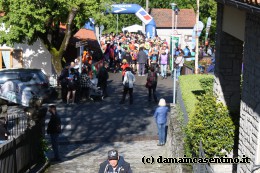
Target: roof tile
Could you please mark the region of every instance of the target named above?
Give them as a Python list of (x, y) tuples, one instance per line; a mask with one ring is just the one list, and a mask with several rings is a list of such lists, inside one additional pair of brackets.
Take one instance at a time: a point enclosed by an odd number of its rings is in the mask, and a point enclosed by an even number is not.
[[(157, 28), (171, 28), (172, 26), (172, 22), (175, 22), (173, 21), (172, 20), (172, 14), (173, 10), (171, 9), (159, 9), (153, 8), (151, 11), (151, 15), (154, 18), (156, 25)], [(193, 28), (196, 22), (196, 18), (195, 13), (193, 9), (180, 9), (180, 10), (177, 17), (177, 28)]]

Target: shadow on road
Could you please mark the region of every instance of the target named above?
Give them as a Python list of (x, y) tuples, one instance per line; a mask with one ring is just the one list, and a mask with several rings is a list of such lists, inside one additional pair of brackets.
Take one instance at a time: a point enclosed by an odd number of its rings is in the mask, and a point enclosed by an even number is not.
[[(100, 102), (87, 102), (75, 105), (68, 105), (61, 103), (57, 103), (58, 112), (62, 119), (63, 127), (63, 132), (60, 138), (60, 144), (77, 143), (96, 143), (94, 147), (85, 152), (87, 153), (102, 147), (103, 143), (119, 141), (129, 142), (137, 140), (152, 140), (157, 139), (157, 128), (153, 116), (154, 111), (158, 104), (153, 102), (148, 102), (148, 92), (145, 87), (146, 77), (140, 77), (136, 76), (136, 84), (134, 88), (134, 104), (130, 106), (128, 98), (122, 106), (119, 102), (122, 96), (123, 87), (121, 83), (121, 74), (110, 74), (108, 90), (109, 97)], [(159, 100), (161, 98), (165, 98), (168, 104), (172, 102), (172, 81), (170, 78), (166, 80), (158, 79), (157, 95)], [(79, 153), (80, 156), (85, 153)]]

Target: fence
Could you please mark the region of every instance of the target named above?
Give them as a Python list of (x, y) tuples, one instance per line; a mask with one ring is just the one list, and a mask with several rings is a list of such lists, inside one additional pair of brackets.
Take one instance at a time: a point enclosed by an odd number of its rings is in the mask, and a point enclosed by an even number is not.
[(2, 144), (0, 144), (0, 173), (21, 173), (25, 172), (31, 168), (35, 164), (40, 162), (43, 157), (43, 153), (41, 148), (42, 128), (42, 122), (45, 120), (43, 116), (42, 120), (32, 126), (28, 126), (30, 122), (26, 116), (23, 112), (23, 110), (19, 110), (17, 111), (12, 111), (8, 116), (8, 129), (10, 133), (9, 140)]
[[(203, 163), (195, 163), (197, 164), (193, 164), (193, 173), (214, 173), (213, 169), (212, 169), (208, 163), (207, 164)], [(199, 158), (205, 158), (205, 155), (204, 151), (202, 147), (202, 143), (200, 140), (199, 153)]]
[(21, 109), (16, 109), (16, 107), (13, 108), (12, 108), (8, 111), (7, 124), (7, 128), (10, 134), (9, 137), (9, 139), (11, 139), (17, 136), (18, 136), (24, 132), (28, 126), (29, 119), (28, 118), (25, 114), (23, 110)]

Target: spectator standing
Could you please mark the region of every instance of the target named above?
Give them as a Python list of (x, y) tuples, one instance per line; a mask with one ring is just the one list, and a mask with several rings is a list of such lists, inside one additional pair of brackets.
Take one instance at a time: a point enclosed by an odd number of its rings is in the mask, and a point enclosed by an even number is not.
[(128, 67), (126, 69), (126, 73), (125, 73), (123, 82), (124, 88), (122, 100), (121, 99), (120, 104), (124, 104), (127, 92), (128, 93), (129, 93), (130, 100), (130, 104), (133, 104), (133, 89), (135, 81), (135, 76), (132, 74), (131, 69), (132, 68)]
[(108, 159), (102, 163), (100, 164), (99, 173), (132, 173), (132, 171), (129, 163), (125, 161), (123, 157), (119, 155), (117, 150), (111, 150), (109, 151), (108, 152)]
[(145, 65), (147, 62), (148, 57), (144, 51), (143, 50), (144, 48), (142, 47), (141, 46), (137, 55), (137, 63), (139, 64), (138, 67), (138, 76), (145, 76)]
[(74, 68), (71, 68), (69, 76), (67, 77), (68, 81), (68, 87), (67, 100), (67, 104), (71, 103), (70, 102), (70, 98), (72, 98), (72, 104), (76, 103), (75, 102), (75, 100), (76, 90), (78, 86), (77, 86), (79, 79), (79, 77)]
[(106, 97), (108, 96), (107, 91), (107, 81), (109, 77), (109, 75), (107, 71), (107, 64), (108, 63), (105, 62), (101, 63), (101, 65), (97, 74), (98, 82), (97, 86), (100, 87), (103, 93), (103, 96)]
[(166, 53), (164, 48), (162, 48), (159, 56), (159, 60), (161, 72), (162, 79), (166, 79), (167, 77), (167, 68), (168, 54)]
[(85, 97), (87, 101), (89, 98), (89, 90), (88, 83), (90, 80), (90, 78), (89, 78), (86, 66), (84, 66), (82, 70), (82, 72), (80, 76), (80, 100), (81, 100)]
[(165, 145), (166, 139), (166, 127), (167, 119), (168, 107), (166, 107), (166, 103), (165, 99), (161, 98), (159, 102), (158, 106), (155, 111), (154, 115), (155, 121), (157, 125), (159, 138), (159, 143), (156, 145), (160, 146)]
[(52, 147), (54, 154), (54, 159), (53, 157), (52, 161), (59, 161), (61, 160), (59, 154), (59, 145), (58, 141), (59, 135), (61, 132), (61, 122), (60, 118), (57, 113), (56, 106), (54, 105), (50, 105), (48, 109), (51, 115), (51, 117), (48, 123), (47, 132), (48, 135), (49, 133), (51, 140)]
[(67, 99), (68, 86), (67, 88), (68, 82), (67, 78), (69, 75), (69, 69), (70, 65), (71, 64), (67, 63), (61, 72), (61, 73), (58, 79), (60, 83), (61, 87), (61, 95), (63, 103), (66, 103)]
[(180, 73), (184, 63), (184, 56), (182, 55), (184, 55), (182, 51), (181, 50), (175, 61), (176, 66), (175, 64), (175, 66), (177, 74), (176, 75), (176, 79), (178, 79), (180, 75)]
[(109, 66), (110, 70), (113, 69), (115, 64), (114, 65), (115, 56), (115, 52), (114, 51), (115, 47), (114, 49), (114, 44), (112, 44), (110, 45), (109, 56)]

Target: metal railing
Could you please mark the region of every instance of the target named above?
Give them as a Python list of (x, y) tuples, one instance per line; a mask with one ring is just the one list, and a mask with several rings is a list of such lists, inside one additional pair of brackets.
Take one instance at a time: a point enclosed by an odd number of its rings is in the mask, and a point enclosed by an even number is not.
[(36, 122), (27, 116), (23, 108), (18, 106), (11, 107), (11, 105), (8, 109), (6, 118), (7, 120), (7, 128), (9, 133), (10, 133), (7, 141), (0, 144), (0, 173), (16, 173), (25, 172), (31, 169), (34, 165), (38, 163), (43, 162), (44, 158), (44, 154), (41, 147), (41, 143), (44, 135), (42, 128), (43, 123), (44, 125), (45, 116), (40, 117)]
[(8, 138), (11, 139), (14, 137), (18, 136), (24, 132), (28, 126), (28, 122), (29, 120), (24, 111), (20, 109), (13, 108), (8, 112), (7, 123), (7, 129), (10, 134)]
[[(193, 173), (214, 173), (214, 171), (210, 166), (207, 162), (207, 164), (203, 163), (195, 163), (197, 164), (193, 164)], [(199, 153), (199, 158), (205, 158), (205, 154), (202, 146), (202, 142), (200, 140)]]

